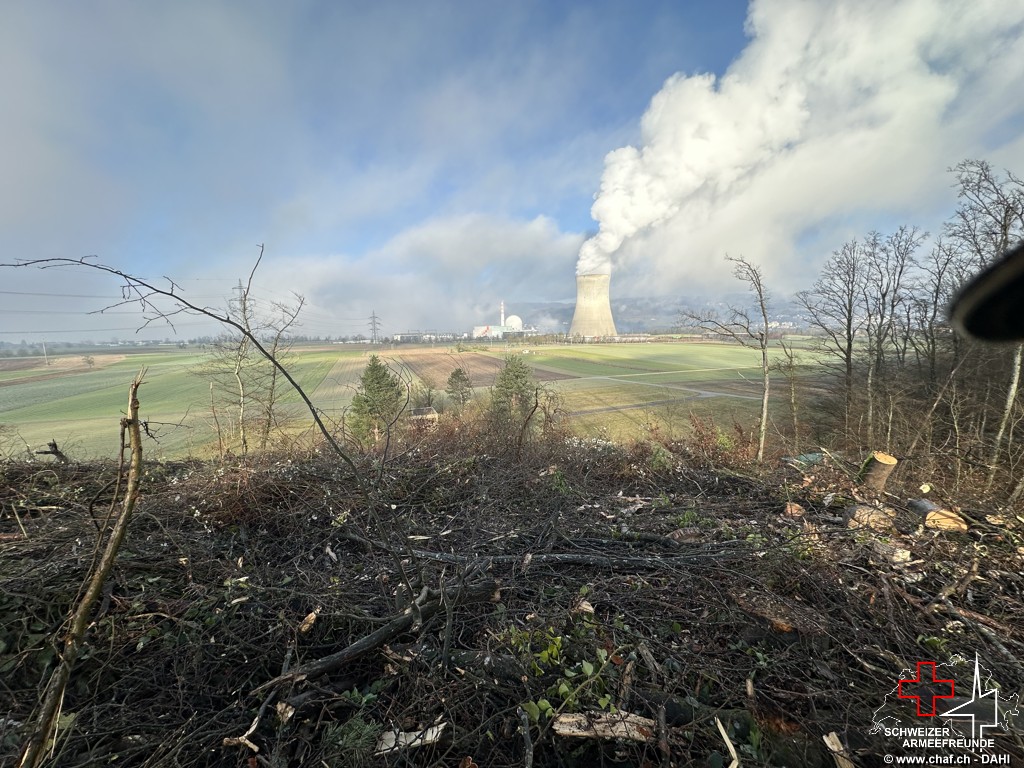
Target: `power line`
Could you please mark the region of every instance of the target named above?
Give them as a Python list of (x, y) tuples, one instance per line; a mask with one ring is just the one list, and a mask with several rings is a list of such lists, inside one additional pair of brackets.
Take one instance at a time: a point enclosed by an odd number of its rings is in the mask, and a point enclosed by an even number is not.
[(114, 300), (115, 297), (108, 295), (92, 295), (72, 294), (41, 292), (13, 291), (0, 291), (0, 294), (7, 295), (18, 295), (40, 297), (82, 298), (89, 298), (110, 300)]
[(13, 314), (17, 315), (28, 314), (61, 315), (69, 315), (82, 316), (90, 314), (117, 315), (139, 315), (139, 311), (105, 311), (101, 310), (91, 311), (64, 311), (42, 310), (22, 310), (0, 309), (0, 314)]
[[(61, 333), (73, 333), (86, 334), (115, 331), (131, 331), (148, 330), (137, 325), (135, 326), (108, 328), (86, 328), (64, 329), (16, 331), (0, 331), (0, 335), (18, 336), (21, 335), (51, 335)], [(175, 327), (204, 326), (210, 324), (199, 322), (191, 323), (174, 323)]]
[[(4, 291), (0, 290), (0, 295), (13, 295), (39, 297), (76, 298), (99, 299), (113, 302), (132, 301), (137, 300), (134, 298), (125, 299), (124, 296), (106, 295), (90, 295), (42, 292), (14, 291)], [(222, 296), (194, 296), (183, 294), (179, 295), (175, 295), (174, 298), (194, 300), (213, 300), (225, 298)]]
[[(126, 299), (122, 296), (44, 292), (0, 290), (0, 295), (24, 296), (46, 298), (68, 298), (99, 299), (111, 302), (133, 302), (134, 298)], [(301, 312), (300, 317), (318, 318), (327, 323), (344, 323), (351, 327), (360, 322), (362, 318), (352, 317), (337, 317), (332, 314), (330, 309), (313, 303), (307, 300)], [(260, 305), (266, 307), (269, 303), (271, 310), (277, 304), (286, 305), (295, 297), (279, 298), (274, 294), (262, 297), (254, 295), (259, 289), (257, 288), (250, 294), (249, 301), (255, 305)], [(156, 297), (151, 298), (172, 301), (176, 299), (192, 301), (207, 301), (230, 300), (227, 295), (196, 296), (183, 293), (179, 295)], [(74, 314), (70, 313), (48, 312), (44, 310), (23, 310), (22, 313)], [(0, 310), (4, 313), (18, 313), (18, 310)], [(239, 286), (235, 285), (229, 291), (237, 291)], [(116, 314), (110, 311), (103, 314)]]

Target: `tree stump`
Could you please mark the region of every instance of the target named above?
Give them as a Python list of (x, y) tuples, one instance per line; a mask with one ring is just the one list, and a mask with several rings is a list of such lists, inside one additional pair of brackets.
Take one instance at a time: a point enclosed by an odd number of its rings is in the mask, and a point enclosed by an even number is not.
[(969, 527), (966, 521), (958, 514), (927, 499), (913, 499), (908, 501), (909, 509), (921, 516), (921, 521), (925, 528), (966, 533)]
[(896, 458), (884, 452), (875, 451), (868, 458), (862, 466), (858, 475), (858, 483), (869, 489), (879, 493), (883, 492), (887, 481), (898, 463)]
[(889, 532), (894, 528), (895, 511), (890, 508), (883, 508), (861, 504), (850, 506), (845, 511), (846, 524), (848, 528), (864, 528), (878, 531)]

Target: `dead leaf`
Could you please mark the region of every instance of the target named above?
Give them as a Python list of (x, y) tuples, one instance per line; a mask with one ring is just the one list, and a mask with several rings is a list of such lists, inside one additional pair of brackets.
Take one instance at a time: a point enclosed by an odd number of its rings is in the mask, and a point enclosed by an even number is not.
[(595, 611), (593, 607), (589, 601), (585, 600), (581, 600), (573, 610), (573, 613), (582, 613), (586, 614), (593, 615)]
[(801, 517), (807, 512), (800, 504), (793, 502), (786, 502), (783, 509), (783, 514), (788, 517)]
[(286, 702), (280, 701), (275, 706), (279, 719), (282, 725), (287, 723), (295, 713), (295, 708)]
[(412, 748), (437, 743), (449, 723), (444, 722), (422, 730), (403, 732), (389, 731), (382, 734), (379, 739), (376, 747), (375, 754), (380, 755), (407, 748)]
[(303, 634), (307, 633), (313, 626), (322, 607), (318, 606), (306, 616), (298, 627), (298, 631)]

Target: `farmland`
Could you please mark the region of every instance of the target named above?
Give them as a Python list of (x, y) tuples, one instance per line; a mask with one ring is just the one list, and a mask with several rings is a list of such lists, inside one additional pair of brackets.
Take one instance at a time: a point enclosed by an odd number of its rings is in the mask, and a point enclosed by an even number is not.
[[(691, 413), (714, 416), (722, 423), (751, 423), (759, 405), (759, 352), (728, 344), (694, 343), (649, 343), (645, 344), (473, 348), (470, 352), (453, 348), (381, 347), (374, 350), (408, 381), (443, 390), (449, 374), (458, 366), (466, 369), (479, 393), (492, 385), (506, 353), (521, 355), (544, 386), (557, 394), (579, 432), (621, 438), (635, 437), (654, 426), (671, 435), (685, 431)], [(198, 374), (209, 358), (199, 349), (94, 355), (90, 366), (79, 357), (26, 358), (0, 361), (0, 452), (7, 455), (41, 448), (52, 439), (75, 458), (115, 456), (118, 445), (118, 419), (125, 408), (128, 383), (141, 368), (147, 368), (146, 383), (141, 391), (142, 413), (157, 441), (149, 454), (166, 457), (207, 454), (215, 438), (209, 379)], [(322, 346), (297, 348), (288, 368), (330, 421), (339, 422), (353, 395), (370, 350)], [(280, 412), (304, 424), (303, 408), (298, 397), (290, 391), (281, 399)]]

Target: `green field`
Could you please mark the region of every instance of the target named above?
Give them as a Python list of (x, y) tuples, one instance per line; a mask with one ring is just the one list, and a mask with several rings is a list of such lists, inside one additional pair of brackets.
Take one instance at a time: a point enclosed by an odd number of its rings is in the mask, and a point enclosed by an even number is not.
[[(140, 391), (141, 414), (157, 441), (149, 453), (167, 457), (205, 453), (215, 438), (211, 408), (210, 381), (199, 374), (199, 369), (209, 358), (195, 351), (173, 350), (135, 354), (110, 362), (98, 356), (96, 369), (72, 368), (51, 371), (40, 358), (30, 370), (0, 371), (0, 424), (3, 428), (0, 450), (5, 454), (24, 451), (25, 444), (35, 449), (54, 439), (68, 454), (83, 458), (116, 456), (119, 440), (119, 417), (127, 408), (128, 384), (141, 369), (146, 368), (145, 382)], [(311, 349), (297, 355), (289, 370), (307, 392), (316, 394), (326, 386), (333, 396), (324, 408), (339, 407), (340, 394), (331, 390), (340, 356), (335, 350)], [(296, 418), (305, 410), (297, 394), (287, 389), (281, 400), (281, 411)], [(360, 352), (348, 352), (356, 379), (362, 366)]]
[(551, 386), (562, 395), (565, 409), (571, 413), (577, 430), (585, 434), (602, 434), (618, 439), (635, 437), (656, 428), (665, 436), (675, 437), (686, 433), (691, 413), (701, 416), (713, 415), (720, 422), (728, 424), (735, 420), (750, 424), (760, 408), (760, 355), (758, 351), (729, 344), (690, 343), (651, 343), (554, 347), (545, 348), (529, 356), (531, 364), (579, 377), (555, 382)]
[[(145, 383), (140, 393), (142, 415), (158, 441), (147, 450), (154, 456), (208, 455), (215, 440), (209, 380), (198, 373), (208, 358), (200, 351), (171, 348), (164, 351), (96, 356), (96, 367), (88, 368), (75, 357), (25, 360), (19, 361), (17, 370), (0, 368), (0, 455), (22, 454), (27, 446), (38, 450), (52, 439), (76, 459), (117, 455), (120, 418), (126, 407), (128, 385), (139, 370), (146, 367)], [(728, 344), (702, 343), (647, 343), (510, 348), (549, 380), (544, 385), (558, 393), (578, 432), (621, 438), (637, 437), (655, 427), (670, 437), (685, 434), (691, 413), (714, 416), (720, 424), (752, 423), (758, 413), (760, 393), (760, 352)], [(351, 399), (369, 351), (329, 346), (299, 348), (288, 368), (328, 419), (339, 423)], [(458, 363), (451, 349), (396, 349), (379, 348), (376, 352), (386, 359), (419, 362), (443, 373)], [(310, 420), (297, 394), (290, 391), (282, 398), (278, 412), (291, 419), (295, 432)], [(508, 347), (473, 350), (498, 360), (510, 351)], [(220, 410), (222, 428), (231, 423), (231, 411)]]

